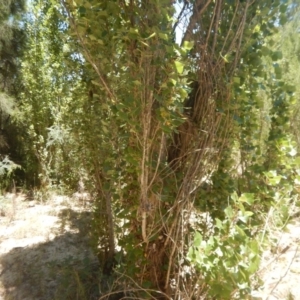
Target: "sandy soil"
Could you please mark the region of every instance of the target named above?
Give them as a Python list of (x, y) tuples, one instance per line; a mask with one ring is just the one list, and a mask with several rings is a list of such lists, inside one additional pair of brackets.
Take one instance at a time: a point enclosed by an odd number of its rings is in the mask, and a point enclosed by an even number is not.
[[(53, 195), (43, 202), (31, 200), (23, 195), (8, 194), (0, 198), (0, 300), (82, 300), (89, 299), (94, 300), (99, 298), (99, 283), (92, 281), (99, 277), (99, 264), (97, 259), (93, 254), (90, 247), (90, 238), (88, 234), (91, 217), (90, 205), (83, 202), (80, 197), (69, 197)], [(293, 219), (284, 231), (279, 231), (273, 234), (278, 243), (264, 253), (259, 274), (264, 286), (253, 293), (253, 300), (300, 300), (300, 217)]]
[(300, 300), (300, 222), (299, 218), (295, 218), (281, 231), (273, 233), (273, 238), (278, 241), (272, 248), (267, 250), (263, 253), (260, 270), (258, 273), (263, 284), (259, 291), (254, 292), (253, 300)]
[[(83, 205), (78, 198), (70, 198), (62, 196), (53, 196), (42, 204), (35, 201), (26, 199), (25, 195), (15, 195), (9, 194), (0, 199), (0, 300), (9, 300), (85, 299), (85, 291), (80, 291), (80, 287), (90, 280), (91, 274), (99, 269), (97, 259), (93, 255), (89, 245), (88, 229), (91, 213), (88, 208), (82, 209)], [(95, 300), (100, 293), (95, 287)], [(93, 288), (90, 283), (89, 288)]]

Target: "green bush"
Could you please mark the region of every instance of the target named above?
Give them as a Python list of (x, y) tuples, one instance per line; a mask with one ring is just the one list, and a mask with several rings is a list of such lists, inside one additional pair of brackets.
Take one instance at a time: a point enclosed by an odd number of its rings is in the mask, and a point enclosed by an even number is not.
[(214, 219), (214, 229), (212, 234), (207, 236), (202, 235), (200, 232), (196, 231), (187, 256), (195, 272), (201, 274), (199, 284), (205, 282), (207, 287), (207, 295), (212, 298), (217, 299), (234, 299), (232, 298), (242, 299), (251, 292), (251, 277), (257, 270), (259, 265), (260, 259), (259, 243), (257, 238), (254, 234), (258, 229), (250, 224), (254, 214), (252, 211), (248, 210), (256, 201), (253, 194), (244, 194), (240, 197), (233, 193), (232, 198), (233, 204), (228, 206), (225, 210), (225, 216), (224, 220)]

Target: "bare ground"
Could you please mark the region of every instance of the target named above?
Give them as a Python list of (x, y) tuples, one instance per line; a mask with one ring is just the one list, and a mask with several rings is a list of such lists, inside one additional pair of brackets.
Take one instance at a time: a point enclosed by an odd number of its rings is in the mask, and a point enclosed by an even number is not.
[[(83, 202), (80, 197), (71, 197), (52, 195), (45, 202), (31, 200), (22, 195), (8, 194), (0, 198), (0, 300), (82, 300), (89, 299), (94, 300), (99, 298), (100, 292), (99, 282), (94, 281), (100, 278), (98, 260), (92, 253), (90, 245), (89, 229), (91, 218), (91, 212), (90, 205)], [(272, 248), (264, 252), (259, 273), (263, 286), (253, 294), (253, 300), (300, 300), (300, 222), (299, 217), (294, 219), (283, 230), (274, 234), (274, 238), (277, 241)]]
[(300, 222), (299, 218), (295, 218), (281, 231), (273, 233), (273, 237), (276, 242), (274, 243), (273, 247), (264, 251), (262, 258), (260, 269), (258, 274), (263, 284), (261, 288), (257, 291), (254, 294), (253, 300), (300, 300)]
[[(0, 300), (32, 300), (65, 299), (86, 299), (86, 294), (94, 295), (88, 299), (97, 299), (99, 295), (99, 288), (91, 283), (93, 274), (99, 270), (97, 258), (92, 254), (88, 232), (88, 227), (90, 223), (91, 212), (88, 208), (82, 209), (83, 203), (77, 198), (72, 198), (61, 196), (53, 196), (42, 204), (33, 200), (29, 200), (23, 195), (8, 194), (0, 199), (0, 278)], [(85, 291), (86, 287), (95, 291)]]

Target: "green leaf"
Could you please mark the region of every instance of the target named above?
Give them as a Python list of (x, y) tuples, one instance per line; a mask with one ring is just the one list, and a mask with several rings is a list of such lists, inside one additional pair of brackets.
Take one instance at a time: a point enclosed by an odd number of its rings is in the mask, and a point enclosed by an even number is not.
[(178, 91), (179, 94), (183, 100), (187, 98), (188, 96), (188, 91), (187, 93), (186, 89), (182, 88), (179, 88)]
[(273, 61), (276, 61), (283, 58), (282, 52), (280, 51), (277, 51), (273, 52), (273, 53), (271, 57)]
[(296, 86), (294, 85), (286, 84), (285, 87), (285, 91), (289, 93), (293, 93), (296, 92)]
[(90, 81), (95, 85), (102, 87), (102, 84), (101, 86), (100, 82), (94, 80)]
[(240, 226), (236, 225), (235, 224), (235, 228), (237, 231), (241, 236), (245, 236), (246, 235), (242, 228)]
[(234, 214), (233, 211), (232, 207), (230, 206), (228, 206), (224, 211), (226, 216), (230, 219), (232, 218)]
[(130, 33), (134, 35), (139, 35), (139, 32), (137, 28), (130, 28), (129, 30), (129, 34)]
[(240, 77), (233, 77), (233, 82), (239, 84), (240, 84), (240, 81), (241, 83)]
[(175, 61), (175, 66), (178, 73), (181, 74), (183, 73), (184, 65), (183, 63), (179, 61)]
[(221, 220), (217, 218), (215, 221), (216, 222), (215, 225), (217, 228), (221, 230), (222, 228), (223, 230), (223, 224)]
[(155, 36), (156, 34), (156, 32), (153, 33), (149, 36), (146, 38), (144, 39), (147, 40)]
[(104, 44), (102, 40), (97, 38), (93, 35), (89, 35), (88, 37), (93, 41), (95, 41), (99, 44), (101, 45), (105, 45)]
[(194, 248), (195, 247), (200, 247), (201, 245), (202, 240), (202, 236), (200, 232), (196, 232), (195, 235), (193, 243)]
[(283, 25), (287, 23), (287, 19), (288, 20), (286, 15), (285, 14), (281, 14), (280, 19), (280, 23), (279, 21), (280, 25)]
[(264, 56), (269, 55), (271, 50), (267, 47), (266, 46), (262, 46), (261, 51), (261, 52)]
[(260, 260), (259, 256), (255, 255), (255, 256), (254, 260), (253, 258), (249, 266), (248, 265), (248, 269), (247, 269), (250, 274), (251, 274), (255, 273), (258, 269), (260, 264)]
[(160, 33), (162, 32), (158, 33), (158, 35), (161, 39), (165, 40), (168, 40), (168, 35), (164, 33)]
[(84, 15), (86, 12), (86, 8), (84, 6), (80, 6), (78, 9), (78, 11), (80, 15)]
[(175, 86), (177, 82), (175, 79), (171, 78), (170, 78), (169, 82), (173, 85), (171, 86)]
[(189, 51), (190, 50), (194, 47), (194, 41), (189, 42), (191, 41), (185, 41), (183, 44), (182, 48), (185, 50)]
[(282, 4), (281, 6), (280, 4), (280, 12), (284, 14), (285, 12), (286, 14), (287, 9), (287, 5), (286, 4)]
[(239, 200), (242, 202), (246, 202), (247, 204), (252, 205), (255, 201), (255, 199), (254, 194), (250, 193), (244, 193), (240, 196)]
[(173, 131), (170, 127), (165, 125), (161, 125), (161, 127), (163, 131), (164, 132), (169, 134), (173, 132)]
[(135, 80), (134, 79), (133, 84), (137, 86), (141, 86), (141, 82), (139, 80)]
[(236, 192), (235, 192), (231, 195), (231, 199), (235, 202), (238, 202), (239, 198)]

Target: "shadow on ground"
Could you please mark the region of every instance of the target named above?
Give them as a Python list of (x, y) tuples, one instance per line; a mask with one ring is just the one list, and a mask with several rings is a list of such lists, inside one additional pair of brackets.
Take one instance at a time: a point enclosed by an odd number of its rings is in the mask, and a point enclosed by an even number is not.
[[(81, 212), (69, 208), (65, 208), (58, 212), (55, 233), (48, 237), (40, 237), (44, 242), (38, 242), (38, 238), (32, 245), (24, 246), (18, 246), (20, 240), (15, 239), (15, 243), (7, 253), (4, 252), (0, 253), (0, 263), (2, 266), (0, 270), (0, 299), (3, 300), (69, 300), (99, 299), (99, 285), (97, 282), (100, 277), (98, 260), (93, 254), (90, 247), (89, 226), (91, 219), (91, 212)], [(6, 236), (6, 241), (10, 238)]]

